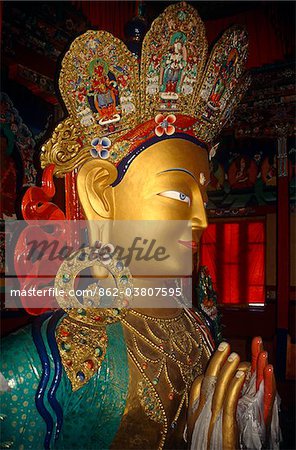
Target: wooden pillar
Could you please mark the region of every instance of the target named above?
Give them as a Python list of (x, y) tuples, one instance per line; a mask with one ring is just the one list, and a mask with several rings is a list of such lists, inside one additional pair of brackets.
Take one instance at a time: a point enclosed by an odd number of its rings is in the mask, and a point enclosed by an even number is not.
[(288, 169), (287, 138), (285, 133), (281, 133), (277, 140), (278, 166), (277, 191), (277, 334), (276, 367), (277, 379), (285, 380), (286, 366), (287, 345), (288, 323), (289, 297), (289, 276), (290, 272), (289, 243), (289, 186)]

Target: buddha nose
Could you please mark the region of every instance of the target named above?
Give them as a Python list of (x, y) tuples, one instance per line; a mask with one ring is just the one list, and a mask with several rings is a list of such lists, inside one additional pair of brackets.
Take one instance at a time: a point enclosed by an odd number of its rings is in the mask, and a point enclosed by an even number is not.
[(203, 205), (201, 206), (200, 206), (198, 211), (196, 211), (196, 213), (192, 218), (192, 229), (193, 231), (197, 231), (198, 230), (203, 231), (207, 228), (208, 224), (207, 217), (204, 205)]

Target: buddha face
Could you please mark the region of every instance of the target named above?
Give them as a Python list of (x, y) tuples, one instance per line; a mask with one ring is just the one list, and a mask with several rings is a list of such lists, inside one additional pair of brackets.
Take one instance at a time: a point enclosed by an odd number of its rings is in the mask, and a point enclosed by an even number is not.
[[(207, 222), (204, 205), (206, 201), (206, 185), (209, 178), (209, 171), (208, 156), (206, 150), (189, 141), (178, 139), (168, 139), (152, 145), (137, 156), (130, 165), (122, 180), (116, 185), (112, 186), (117, 177), (117, 170), (110, 162), (97, 159), (86, 162), (78, 174), (78, 190), (81, 202), (87, 219), (94, 221), (106, 219), (118, 221), (158, 221), (181, 220), (192, 221), (192, 240), (197, 245), (192, 247), (197, 249), (202, 231), (207, 227)], [(98, 240), (98, 235), (91, 229), (91, 236), (93, 241)]]
[(121, 182), (113, 188), (114, 192), (114, 220), (191, 220), (195, 230), (203, 230), (207, 225), (204, 204), (206, 200), (205, 187), (200, 184), (201, 173), (209, 180), (207, 152), (203, 149), (190, 142), (180, 139), (170, 139), (153, 145), (139, 155), (131, 164)]

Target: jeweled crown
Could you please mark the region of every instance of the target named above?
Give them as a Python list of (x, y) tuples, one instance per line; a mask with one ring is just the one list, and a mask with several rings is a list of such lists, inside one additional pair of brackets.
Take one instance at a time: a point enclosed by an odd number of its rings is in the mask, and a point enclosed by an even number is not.
[(204, 25), (195, 9), (189, 5), (182, 3), (169, 6), (153, 23), (143, 42), (140, 68), (136, 58), (119, 39), (104, 31), (88, 31), (74, 40), (63, 60), (59, 81), (59, 87), (69, 115), (54, 131), (52, 137), (42, 148), (41, 161), (43, 167), (55, 163), (55, 175), (62, 176), (92, 157), (107, 159), (116, 165), (146, 141), (173, 137), (196, 138), (209, 149), (238, 104), (249, 83), (249, 76), (245, 74), (248, 45), (247, 32), (243, 29), (235, 26), (228, 29), (214, 46), (207, 61), (208, 47)]

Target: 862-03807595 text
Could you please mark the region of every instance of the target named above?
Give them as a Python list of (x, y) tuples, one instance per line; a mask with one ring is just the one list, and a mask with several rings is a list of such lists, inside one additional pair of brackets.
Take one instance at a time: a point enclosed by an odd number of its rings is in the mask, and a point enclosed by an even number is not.
[[(71, 296), (93, 296), (97, 295), (111, 297), (115, 297), (120, 294), (124, 294), (128, 297), (132, 296), (137, 297), (142, 296), (155, 297), (176, 296), (178, 297), (182, 295), (182, 289), (179, 287), (168, 287), (170, 288), (162, 287), (140, 287), (130, 288), (128, 287), (123, 290), (116, 287), (109, 288), (105, 288), (97, 286), (95, 289), (72, 289), (67, 293)], [(63, 296), (66, 291), (51, 287), (41, 289), (37, 289), (34, 287), (29, 289), (11, 289), (9, 294), (13, 297), (19, 296), (22, 297), (36, 297), (49, 296), (54, 297), (58, 295)]]

